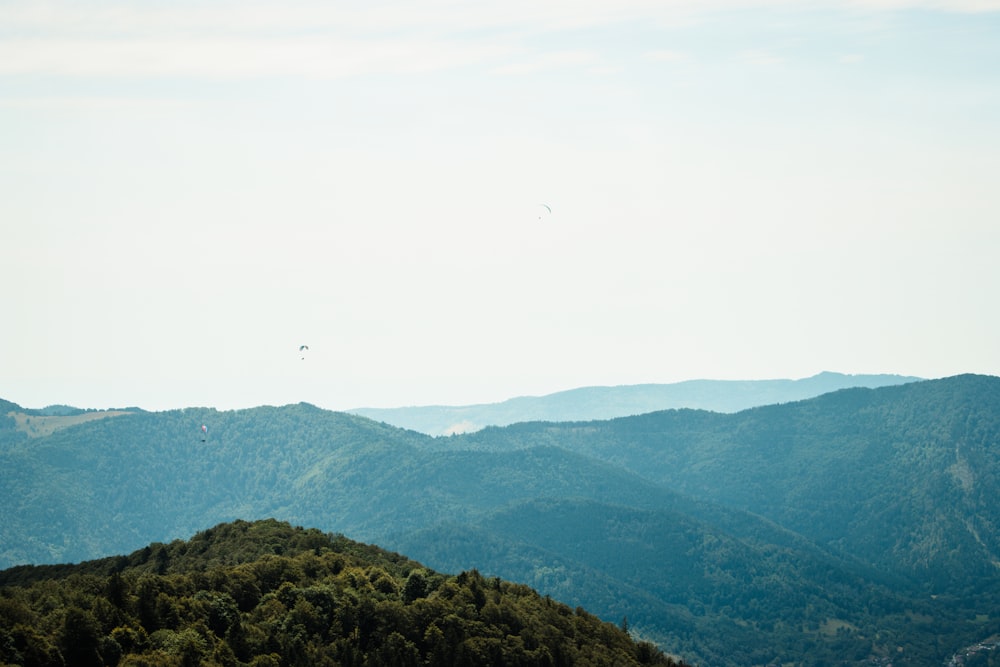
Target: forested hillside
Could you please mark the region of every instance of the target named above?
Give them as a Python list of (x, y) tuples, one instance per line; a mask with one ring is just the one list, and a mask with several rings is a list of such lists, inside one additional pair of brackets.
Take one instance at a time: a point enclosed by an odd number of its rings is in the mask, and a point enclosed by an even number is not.
[(678, 410), (589, 424), (526, 424), (465, 436), (466, 445), (493, 451), (560, 444), (563, 448), (621, 466), (653, 482), (691, 496), (750, 511), (847, 556), (856, 557), (885, 571), (904, 574), (928, 593), (979, 589), (995, 575), (1000, 561), (999, 497), (1000, 487), (1000, 379), (984, 376), (961, 377), (878, 389), (847, 389), (793, 404), (756, 408), (728, 416)]
[(27, 428), (23, 411), (12, 403), (0, 426), (0, 564), (83, 561), (188, 536), (218, 522), (269, 517), (340, 533), (404, 553), (441, 572), (472, 570), (526, 584), (617, 624), (626, 619), (632, 631), (695, 663), (722, 665), (880, 661), (901, 665), (938, 664), (961, 648), (1000, 631), (1000, 588), (997, 584), (1000, 412), (1000, 378), (962, 376), (883, 388), (842, 390), (804, 401), (725, 414), (693, 410), (672, 410), (606, 421), (525, 423), (449, 437), (434, 437), (304, 405), (225, 412), (198, 408), (158, 413), (137, 411), (81, 422), (47, 422), (47, 435)]
[(483, 576), (474, 570), (454, 576), (441, 575), (401, 556), (314, 530), (299, 529), (274, 521), (223, 523), (188, 540), (150, 545), (134, 553), (73, 566), (20, 567), (0, 572), (0, 663), (7, 665), (146, 665), (361, 666), (600, 665), (678, 665), (648, 642), (635, 642), (622, 629), (544, 597), (525, 586)]

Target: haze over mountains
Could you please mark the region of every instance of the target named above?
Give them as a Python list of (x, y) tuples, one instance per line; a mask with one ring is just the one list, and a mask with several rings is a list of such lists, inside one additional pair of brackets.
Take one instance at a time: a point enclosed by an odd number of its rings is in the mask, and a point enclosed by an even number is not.
[(432, 435), (446, 435), (475, 431), (488, 426), (500, 426), (529, 421), (579, 421), (604, 419), (641, 414), (665, 409), (688, 408), (724, 412), (734, 412), (756, 406), (796, 401), (848, 387), (879, 387), (918, 381), (917, 377), (884, 374), (872, 375), (850, 375), (824, 371), (811, 377), (796, 380), (784, 379), (735, 381), (719, 380), (694, 380), (675, 383), (583, 387), (537, 397), (527, 396), (512, 398), (499, 403), (458, 406), (418, 406), (391, 408), (357, 408), (348, 412)]
[(691, 662), (707, 665), (806, 664), (940, 664), (964, 647), (1000, 632), (1000, 453), (1000, 377), (967, 375), (881, 387), (842, 389), (810, 399), (728, 413), (683, 409), (594, 421), (520, 423), (447, 437), (434, 437), (349, 414), (329, 412), (304, 404), (223, 412), (200, 407), (162, 412), (40, 414), (7, 402), (0, 405), (0, 565), (73, 561), (131, 551), (151, 542), (183, 538), (223, 521), (272, 517), (377, 544), (447, 573), (470, 569), (522, 583), (616, 623), (626, 619), (631, 630)]

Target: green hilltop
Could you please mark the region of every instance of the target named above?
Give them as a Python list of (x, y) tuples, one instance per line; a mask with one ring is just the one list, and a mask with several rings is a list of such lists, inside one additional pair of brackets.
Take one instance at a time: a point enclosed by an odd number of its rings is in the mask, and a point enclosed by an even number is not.
[(332, 666), (628, 665), (677, 665), (649, 642), (636, 642), (623, 629), (602, 621), (580, 608), (572, 609), (523, 586), (469, 571), (453, 576), (439, 574), (401, 556), (339, 536), (268, 521), (222, 523), (187, 540), (153, 544), (131, 554), (73, 565), (23, 566), (0, 572), (0, 663), (14, 665), (134, 666), (173, 665)]

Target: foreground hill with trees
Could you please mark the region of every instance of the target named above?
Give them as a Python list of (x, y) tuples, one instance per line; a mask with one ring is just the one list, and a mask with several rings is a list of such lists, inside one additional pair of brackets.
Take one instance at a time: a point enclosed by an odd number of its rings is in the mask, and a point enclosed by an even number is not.
[(970, 375), (873, 389), (847, 389), (802, 401), (726, 414), (695, 410), (672, 410), (602, 421), (524, 423), (439, 438), (304, 404), (224, 412), (199, 407), (153, 414), (136, 409), (81, 414), (62, 408), (44, 413), (4, 404), (0, 416), (0, 566), (86, 560), (182, 538), (221, 522), (271, 516), (399, 551), (440, 572), (477, 571), (521, 583), (572, 606), (578, 605), (690, 662), (708, 665), (824, 664), (940, 665), (960, 650), (1000, 632), (1000, 449), (1000, 378)]
[(224, 523), (184, 541), (153, 544), (131, 554), (73, 565), (19, 567), (0, 572), (0, 663), (10, 665), (83, 666), (145, 665), (362, 666), (601, 665), (680, 665), (647, 642), (635, 642), (625, 631), (578, 608), (574, 610), (528, 588), (471, 571), (452, 576), (441, 575), (399, 555), (336, 536), (270, 521)]

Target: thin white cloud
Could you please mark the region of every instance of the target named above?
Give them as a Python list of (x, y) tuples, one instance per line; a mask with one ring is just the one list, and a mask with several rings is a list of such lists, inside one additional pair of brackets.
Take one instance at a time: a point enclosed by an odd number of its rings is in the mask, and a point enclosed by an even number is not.
[(53, 97), (0, 97), (0, 108), (15, 109), (50, 110), (66, 110), (64, 109), (102, 111), (128, 109), (139, 110), (158, 110), (169, 109), (173, 110), (192, 106), (191, 100), (163, 97), (145, 98), (117, 96), (94, 96), (62, 95)]
[[(0, 35), (31, 34), (147, 37), (152, 35), (245, 34), (273, 34), (331, 32), (353, 36), (385, 34), (427, 30), (439, 35), (493, 29), (528, 28), (540, 30), (567, 29), (634, 20), (671, 22), (707, 12), (804, 6), (802, 0), (621, 0), (612, 4), (601, 0), (551, 0), (542, 4), (532, 0), (469, 3), (461, 0), (391, 1), (379, 3), (351, 0), (334, 3), (320, 2), (261, 3), (257, 2), (210, 2), (190, 5), (158, 6), (128, 2), (102, 2), (98, 7), (81, 3), (13, 0), (0, 5)], [(977, 12), (1000, 11), (1000, 0), (815, 0), (808, 3), (811, 8), (892, 10), (925, 9), (953, 12)]]
[(682, 62), (690, 60), (691, 56), (686, 52), (664, 49), (659, 49), (645, 53), (644, 57), (649, 60), (657, 62)]
[(618, 74), (623, 71), (622, 67), (611, 65), (599, 65), (589, 68), (588, 71), (592, 74), (600, 76), (606, 76)]
[(837, 4), (845, 8), (882, 11), (915, 9), (932, 10), (959, 13), (979, 13), (1000, 11), (1000, 0), (847, 0)]
[(742, 62), (755, 65), (767, 66), (780, 64), (784, 61), (783, 58), (773, 53), (763, 50), (744, 51), (737, 58)]
[[(270, 4), (249, 3), (234, 5), (214, 3), (200, 6), (152, 7), (130, 3), (106, 4), (99, 8), (59, 3), (14, 2), (0, 7), (0, 24), (7, 33), (20, 30), (61, 34), (128, 35), (199, 34), (207, 32), (217, 34), (279, 34), (291, 31), (328, 31), (358, 35), (390, 34), (408, 31), (430, 30), (438, 34), (475, 30), (531, 26), (537, 29), (576, 27), (619, 21), (647, 14), (657, 3), (632, 0), (613, 4), (593, 1), (571, 3), (564, 0), (542, 3), (515, 0), (505, 3), (470, 3), (453, 0), (437, 0), (417, 3), (402, 2), (375, 4), (363, 2)], [(690, 3), (677, 3), (671, 10), (686, 7)]]
[[(543, 3), (527, 0), (470, 3), (459, 0), (423, 0), (419, 2), (390, 1), (380, 3), (350, 0), (335, 3), (319, 2), (212, 2), (188, 5), (158, 6), (128, 2), (103, 2), (96, 6), (75, 2), (47, 2), (40, 0), (11, 0), (0, 6), (0, 24), (5, 32), (22, 29), (89, 31), (104, 34), (141, 32), (150, 33), (207, 30), (226, 32), (251, 30), (271, 32), (295, 29), (309, 29), (375, 32), (428, 27), (447, 30), (476, 29), (530, 24), (540, 26), (583, 26), (639, 18), (668, 19), (700, 12), (777, 7), (802, 7), (802, 0), (621, 0), (612, 4), (601, 0), (553, 0)], [(809, 5), (815, 8), (928, 9), (955, 12), (1000, 11), (1000, 0), (812, 0)]]
[[(131, 2), (79, 3), (14, 0), (0, 4), (0, 74), (11, 75), (242, 77), (290, 75), (327, 78), (379, 72), (415, 72), (485, 63), (498, 72), (515, 73), (561, 65), (584, 56), (561, 51), (545, 54), (549, 36), (562, 31), (626, 22), (665, 24), (694, 20), (706, 13), (737, 9), (803, 6), (792, 0), (633, 0), (610, 3), (600, 0), (553, 0), (541, 4), (532, 0), (469, 3), (453, 0), (372, 3), (356, 0), (334, 3), (295, 2), (287, 4), (211, 2), (192, 5), (139, 5)], [(921, 8), (960, 12), (999, 11), (1000, 0), (828, 0), (813, 2), (809, 6), (873, 11)], [(667, 50), (648, 53), (652, 59), (676, 60), (680, 55)], [(539, 53), (542, 57), (516, 61), (526, 53)]]
[(588, 65), (600, 68), (598, 56), (593, 52), (577, 50), (538, 54), (532, 57), (516, 62), (497, 66), (493, 71), (499, 74), (515, 75), (573, 66)]
[(0, 74), (30, 74), (82, 76), (173, 76), (215, 78), (291, 75), (321, 78), (331, 78), (361, 74), (395, 72), (418, 72), (467, 64), (508, 55), (510, 50), (496, 44), (476, 44), (410, 39), (388, 41), (378, 40), (364, 41), (309, 37), (300, 39), (237, 39), (233, 38), (153, 40), (8, 40), (0, 43)]

